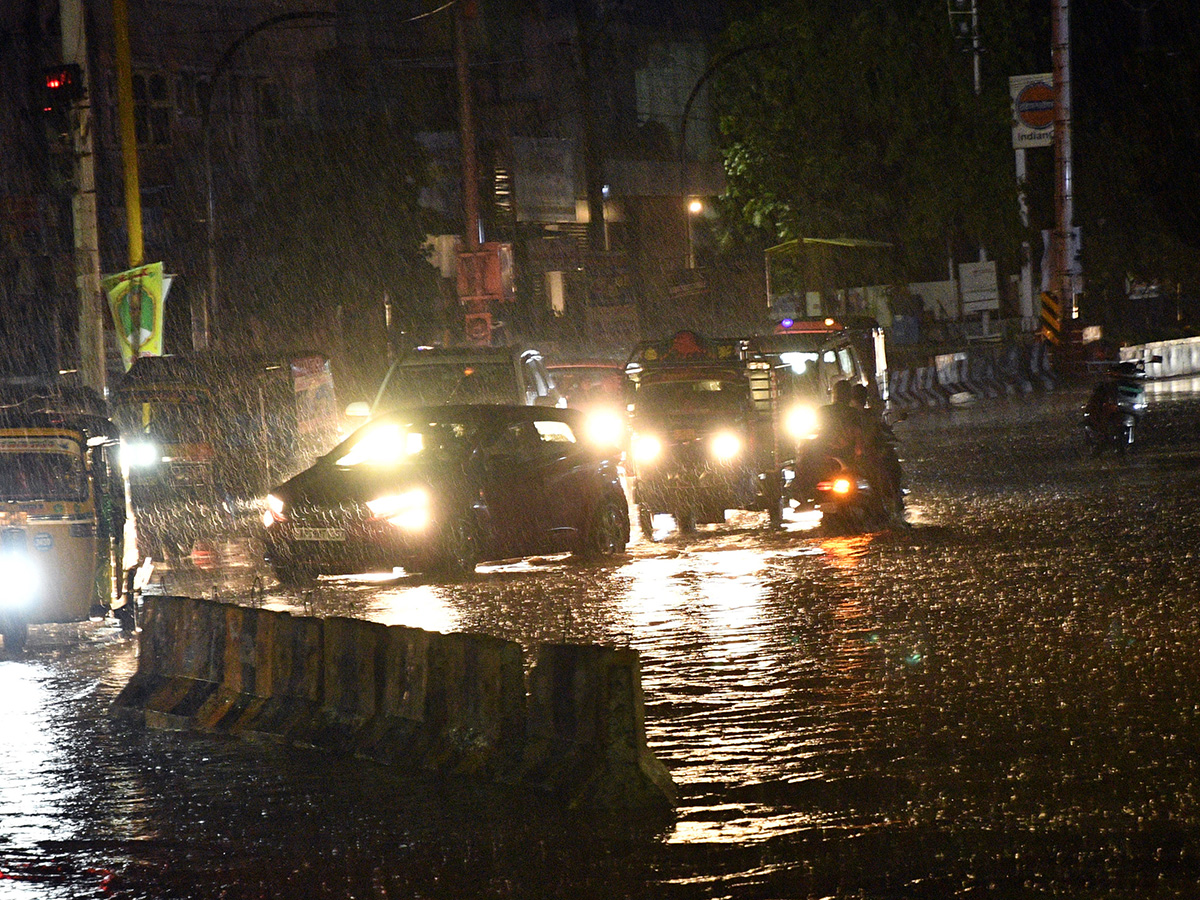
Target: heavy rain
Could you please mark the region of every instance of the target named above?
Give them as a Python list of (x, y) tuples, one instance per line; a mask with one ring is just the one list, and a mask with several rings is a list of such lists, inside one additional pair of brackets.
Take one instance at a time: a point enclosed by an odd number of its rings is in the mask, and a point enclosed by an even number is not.
[[(1100, 3), (1072, 17), (1068, 0), (916, 0), (915, 4), (712, 0), (172, 0), (12, 0), (0, 9), (0, 747), (0, 899), (586, 898), (1190, 898), (1200, 882), (1200, 383), (1197, 138), (1195, 3)], [(350, 726), (234, 730), (180, 710), (199, 696), (245, 710), (293, 695), (286, 676), (315, 682), (321, 716), (338, 690), (372, 726), (418, 737), (373, 755)], [(441, 765), (420, 732), (453, 679), (475, 705), (503, 710), (510, 766)], [(395, 635), (422, 647), (498, 647), (495, 658), (418, 656), (396, 663)], [(486, 758), (493, 735), (450, 729), (463, 761)], [(165, 711), (146, 701), (157, 677), (184, 699)], [(570, 669), (574, 650), (637, 667)], [(278, 638), (297, 620), (320, 636), (310, 645)], [(644, 777), (661, 790), (650, 804), (631, 802)]]
[(136, 666), (135, 642), (107, 623), (33, 629), (26, 655), (1, 662), (5, 752), (0, 773), (1, 867), (14, 896), (233, 897), (608, 897), (1189, 896), (1198, 876), (1197, 687), (1197, 460), (1200, 456), (1200, 400), (1192, 393), (1152, 394), (1140, 447), (1128, 456), (1089, 457), (1080, 436), (1081, 388), (1066, 386), (1054, 393), (915, 413), (900, 425), (911, 528), (831, 538), (810, 521), (789, 519), (780, 532), (763, 527), (763, 514), (744, 513), (684, 537), (665, 518), (657, 543), (636, 538), (625, 556), (597, 566), (566, 556), (482, 566), (474, 579), (448, 584), (395, 574), (324, 579), (307, 590), (285, 591), (233, 550), (220, 567), (147, 586), (325, 615), (347, 614), (426, 629), (494, 634), (531, 646), (548, 641), (602, 642), (635, 647), (642, 657), (648, 743), (680, 788), (677, 814), (666, 822), (561, 810), (543, 797), (375, 766), (331, 753), (183, 732), (147, 730), (109, 713), (109, 703)]

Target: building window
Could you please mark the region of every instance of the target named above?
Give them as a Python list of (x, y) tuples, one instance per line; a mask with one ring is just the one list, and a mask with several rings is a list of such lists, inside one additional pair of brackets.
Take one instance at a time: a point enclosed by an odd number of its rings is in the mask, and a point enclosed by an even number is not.
[(162, 72), (137, 72), (132, 75), (136, 137), (139, 146), (166, 146), (170, 144), (170, 130), (172, 110), (172, 101), (167, 77)]

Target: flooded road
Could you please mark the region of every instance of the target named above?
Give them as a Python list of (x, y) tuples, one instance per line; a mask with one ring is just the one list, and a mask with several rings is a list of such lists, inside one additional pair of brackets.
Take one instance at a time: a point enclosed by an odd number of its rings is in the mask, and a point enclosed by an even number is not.
[[(858, 538), (827, 538), (803, 520), (771, 533), (754, 514), (685, 538), (664, 530), (657, 543), (637, 539), (621, 562), (596, 566), (558, 557), (481, 568), (472, 582), (440, 586), (401, 575), (326, 580), (309, 592), (266, 591), (263, 606), (321, 615), (346, 614), (433, 630), (484, 632), (532, 646), (545, 641), (614, 643), (641, 651), (648, 741), (680, 787), (678, 818), (669, 822), (598, 821), (551, 808), (539, 798), (443, 782), (320, 753), (201, 735), (148, 731), (107, 715), (108, 704), (136, 667), (136, 646), (108, 624), (33, 629), (25, 656), (0, 663), (0, 897), (546, 897), (595, 898), (1191, 897), (1200, 874), (1200, 395), (1175, 388), (1153, 394), (1138, 451), (1129, 457), (1084, 458), (1077, 419), (1085, 395), (1071, 390), (961, 409), (920, 411), (898, 427), (908, 480), (911, 529)], [(159, 590), (249, 598), (258, 569), (232, 563), (220, 572), (171, 576)]]

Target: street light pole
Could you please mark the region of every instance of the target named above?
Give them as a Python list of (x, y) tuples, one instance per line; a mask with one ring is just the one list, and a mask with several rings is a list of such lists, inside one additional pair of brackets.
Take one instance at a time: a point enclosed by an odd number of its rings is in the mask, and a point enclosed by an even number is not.
[(214, 181), (212, 160), (211, 115), (217, 80), (229, 69), (238, 50), (259, 33), (281, 23), (305, 20), (330, 20), (335, 18), (336, 13), (324, 11), (296, 11), (271, 16), (246, 30), (228, 46), (214, 67), (209, 79), (207, 92), (201, 99), (201, 125), (203, 144), (203, 162), (205, 171), (208, 293), (204, 304), (198, 307), (193, 303), (193, 345), (195, 350), (207, 350), (210, 342), (210, 319), (218, 320), (217, 277)]

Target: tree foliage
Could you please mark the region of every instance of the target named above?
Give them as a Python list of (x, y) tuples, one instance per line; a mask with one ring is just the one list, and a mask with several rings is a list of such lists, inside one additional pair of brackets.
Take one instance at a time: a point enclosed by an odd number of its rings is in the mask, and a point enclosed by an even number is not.
[(1010, 143), (1007, 77), (988, 77), (976, 97), (969, 57), (955, 52), (944, 0), (926, 0), (913, 4), (805, 0), (797, 3), (767, 3), (733, 24), (724, 38), (726, 52), (757, 44), (758, 51), (742, 53), (719, 71), (714, 91), (727, 170), (727, 209), (743, 227), (765, 230), (769, 238), (860, 238), (892, 242), (899, 268), (908, 278), (932, 277), (945, 270), (947, 250), (971, 259), (981, 246), (1000, 259), (1013, 254), (1019, 242), (1019, 219)]
[(293, 126), (266, 155), (246, 235), (261, 266), (243, 299), (244, 310), (262, 324), (285, 323), (289, 330), (318, 334), (339, 331), (332, 338), (358, 350), (383, 353), (384, 298), (392, 304), (396, 327), (421, 334), (436, 332), (442, 322), (436, 270), (428, 263), (422, 245), (429, 234), (447, 231), (419, 201), (428, 179), (428, 162), (406, 126), (380, 114), (367, 117), (351, 117), (335, 131)]
[[(1054, 153), (1050, 148), (1027, 151), (1030, 229), (1021, 230), (1010, 133), (1009, 76), (1052, 71), (1049, 3), (977, 0), (982, 75), (976, 96), (969, 55), (955, 47), (945, 0), (915, 0), (904, 5), (884, 0), (769, 0), (737, 5), (719, 52), (713, 90), (728, 178), (725, 212), (734, 237), (755, 231), (769, 242), (801, 237), (852, 237), (891, 241), (899, 275), (912, 280), (941, 276), (949, 256), (961, 262), (982, 249), (1007, 272), (1019, 269), (1021, 241), (1040, 251), (1040, 230), (1055, 227)], [(1200, 2), (1136, 4), (1104, 0), (1073, 11), (1071, 33), (1074, 225), (1082, 227), (1085, 283), (1089, 295), (1110, 298), (1123, 293), (1126, 275), (1145, 281), (1172, 281), (1183, 294), (1200, 289), (1200, 172), (1193, 162), (1200, 147)]]

